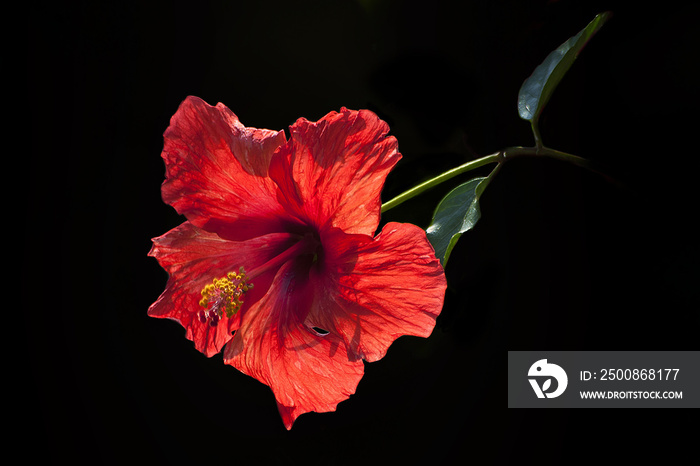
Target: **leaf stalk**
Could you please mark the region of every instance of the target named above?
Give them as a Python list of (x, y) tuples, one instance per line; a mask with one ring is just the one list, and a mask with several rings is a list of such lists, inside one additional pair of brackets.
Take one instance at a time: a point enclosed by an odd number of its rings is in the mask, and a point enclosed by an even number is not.
[[(518, 146), (510, 147), (498, 152), (476, 159), (454, 168), (415, 186), (388, 201), (381, 206), (381, 212), (383, 213), (424, 192), (459, 175), (492, 163), (498, 163), (499, 167), (506, 161), (516, 157), (525, 156), (542, 156), (562, 160), (587, 169), (592, 170), (590, 163), (587, 159), (568, 153), (540, 146), (531, 147), (524, 147)], [(541, 144), (541, 140), (536, 141)]]

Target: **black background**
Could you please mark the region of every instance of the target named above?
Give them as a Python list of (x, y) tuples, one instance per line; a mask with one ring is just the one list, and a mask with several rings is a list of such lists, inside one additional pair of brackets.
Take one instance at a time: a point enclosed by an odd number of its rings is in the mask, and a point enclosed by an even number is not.
[[(222, 464), (448, 464), (594, 461), (610, 446), (607, 459), (627, 460), (654, 452), (671, 461), (687, 445), (691, 410), (507, 410), (506, 405), (506, 350), (698, 350), (698, 247), (694, 223), (697, 216), (697, 84), (698, 8), (650, 2), (579, 1), (415, 1), (365, 0), (332, 2), (85, 2), (30, 4), (24, 17), (28, 92), (21, 97), (28, 112), (30, 156), (20, 155), (22, 179), (22, 305), (10, 305), (26, 337), (18, 352), (24, 370), (19, 377), (21, 415), (12, 431), (34, 445), (22, 451), (83, 464)], [(446, 269), (449, 283), (445, 307), (430, 339), (401, 337), (380, 362), (369, 364), (355, 394), (334, 413), (301, 415), (291, 432), (285, 431), (269, 388), (196, 351), (176, 323), (146, 317), (146, 310), (163, 290), (167, 276), (148, 254), (151, 240), (184, 221), (160, 199), (162, 134), (179, 104), (188, 94), (228, 105), (246, 126), (283, 129), (302, 116), (314, 120), (339, 107), (370, 108), (389, 123), (404, 158), (386, 182), (384, 200), (446, 169), (512, 145), (532, 145), (529, 125), (517, 117), (516, 100), (520, 84), (546, 55), (606, 9), (615, 14), (584, 50), (544, 111), (541, 128), (545, 145), (589, 158), (601, 166), (607, 177), (550, 159), (521, 158), (508, 162), (484, 194), (480, 224), (461, 238)], [(435, 204), (462, 178), (388, 212), (382, 219), (428, 225)]]

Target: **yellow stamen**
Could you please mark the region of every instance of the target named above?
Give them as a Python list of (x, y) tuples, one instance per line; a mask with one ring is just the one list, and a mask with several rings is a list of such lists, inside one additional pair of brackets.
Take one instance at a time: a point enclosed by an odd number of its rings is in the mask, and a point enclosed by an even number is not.
[(202, 297), (198, 304), (204, 309), (199, 313), (200, 319), (203, 322), (209, 321), (211, 325), (215, 326), (224, 314), (229, 318), (233, 317), (240, 309), (243, 303), (243, 295), (254, 285), (247, 282), (248, 278), (242, 266), (238, 272), (228, 272), (223, 278), (215, 278), (201, 290)]

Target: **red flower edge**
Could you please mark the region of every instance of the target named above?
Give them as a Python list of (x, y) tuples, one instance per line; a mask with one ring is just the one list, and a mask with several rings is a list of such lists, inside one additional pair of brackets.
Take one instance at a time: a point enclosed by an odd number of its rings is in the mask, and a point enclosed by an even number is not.
[(287, 430), (302, 413), (335, 411), (337, 404), (353, 394), (364, 372), (363, 359), (369, 362), (382, 358), (393, 341), (401, 335), (429, 336), (443, 304), (446, 283), (443, 270), (423, 230), (411, 224), (388, 223), (376, 237), (381, 203), (380, 194), (386, 176), (400, 158), (395, 137), (388, 136), (389, 126), (368, 110), (331, 112), (315, 123), (301, 118), (290, 127), (290, 140), (286, 140), (283, 132), (246, 128), (225, 105), (210, 106), (197, 97), (187, 97), (173, 117), (164, 137), (165, 181), (162, 188), (164, 200), (187, 218), (186, 222), (156, 239), (150, 253), (170, 275), (164, 292), (149, 309), (149, 315), (180, 321), (198, 350), (210, 357), (224, 349), (224, 361), (271, 387)]

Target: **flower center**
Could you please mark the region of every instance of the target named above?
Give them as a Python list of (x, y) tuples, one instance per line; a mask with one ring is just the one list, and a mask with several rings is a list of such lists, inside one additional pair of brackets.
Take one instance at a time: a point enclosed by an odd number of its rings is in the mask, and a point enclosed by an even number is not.
[(319, 261), (320, 243), (313, 234), (308, 233), (303, 236), (298, 236), (297, 241), (287, 249), (251, 271), (247, 274), (242, 266), (238, 272), (229, 272), (222, 278), (215, 278), (201, 290), (202, 299), (198, 302), (201, 307), (197, 315), (201, 323), (207, 323), (214, 328), (224, 316), (231, 318), (240, 310), (243, 303), (243, 295), (253, 287), (249, 280), (254, 279), (262, 274), (279, 268), (286, 262), (300, 256), (308, 255), (313, 258), (312, 263)]
[(228, 272), (226, 277), (213, 279), (212, 283), (206, 285), (201, 291), (202, 298), (198, 304), (203, 308), (198, 312), (198, 317), (202, 323), (208, 322), (212, 327), (216, 326), (221, 318), (225, 315), (229, 318), (233, 317), (240, 309), (243, 303), (242, 297), (249, 289), (253, 288), (253, 284), (247, 282), (248, 278), (243, 267), (241, 267), (238, 272)]

